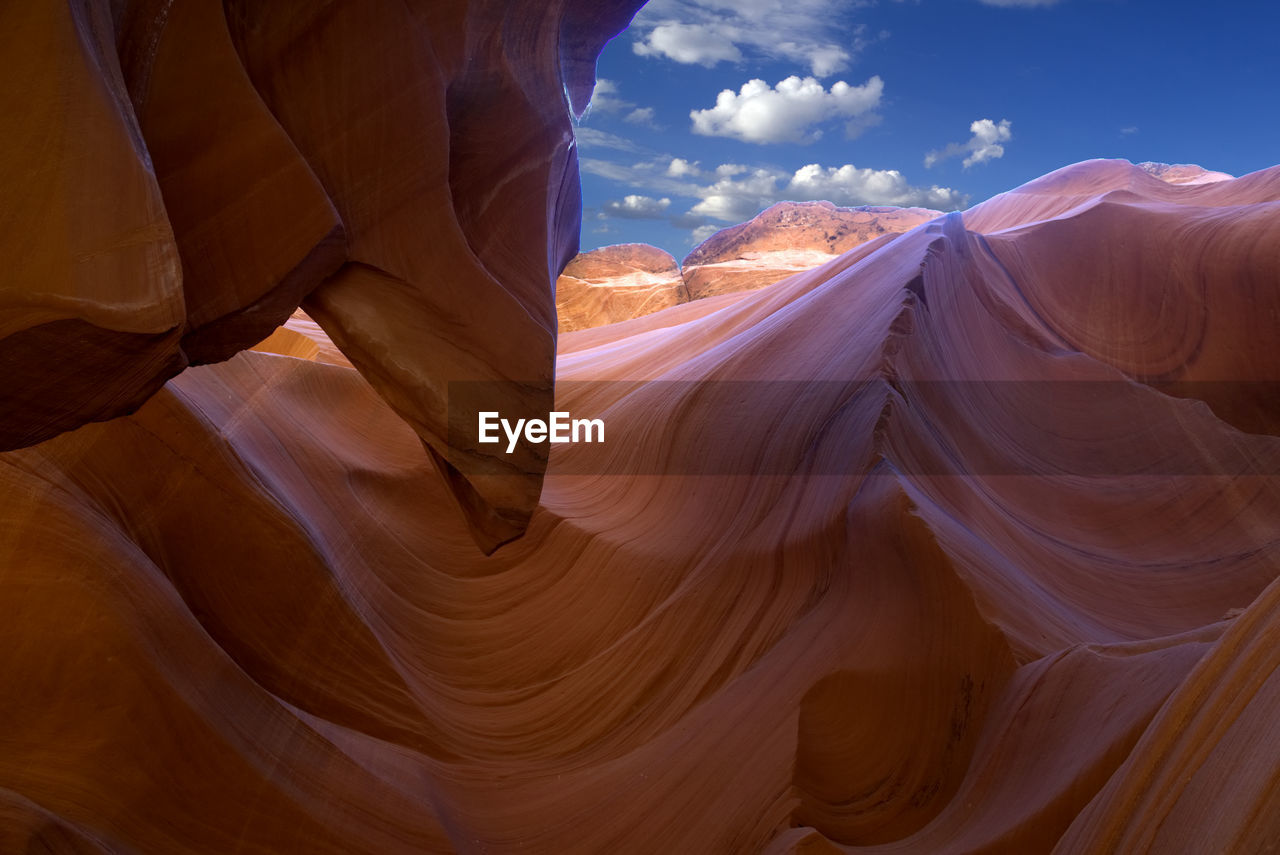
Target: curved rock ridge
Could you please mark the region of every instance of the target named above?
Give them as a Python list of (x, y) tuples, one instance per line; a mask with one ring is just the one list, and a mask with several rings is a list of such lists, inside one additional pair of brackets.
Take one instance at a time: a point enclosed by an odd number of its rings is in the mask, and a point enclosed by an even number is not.
[[(1266, 850), (1280, 839), (1275, 718), (1280, 630), (1280, 435), (1239, 430), (1211, 404), (1169, 394), (1152, 378), (1231, 362), (1213, 343), (1229, 337), (1263, 374), (1280, 322), (1261, 302), (1280, 292), (1272, 259), (1280, 167), (1207, 185), (1166, 185), (1131, 165), (1090, 161), (756, 291), (713, 297), (560, 338), (556, 407), (606, 419), (608, 442), (556, 447), (525, 537), (482, 557), (410, 428), (356, 369), (321, 361), (322, 335), (296, 316), (277, 353), (251, 352), (182, 373), (135, 414), (0, 456), (0, 595), (11, 607), (0, 627), (0, 850), (350, 852), (1186, 853)], [(1183, 295), (1168, 252), (1206, 287)], [(1186, 330), (1201, 330), (1205, 348), (1182, 351)], [(1080, 257), (1104, 259), (1065, 278)]]
[(565, 268), (556, 283), (556, 305), (559, 332), (565, 332), (612, 323), (637, 317), (688, 301), (680, 266), (668, 252), (646, 244), (622, 244), (600, 248), (579, 254)]
[(513, 411), (547, 411), (551, 402), (556, 338), (553, 280), (577, 248), (581, 204), (569, 112), (585, 110), (600, 47), (626, 25), (643, 0), (529, 2), (437, 0), (309, 3), (250, 0), (78, 0), (68, 3), (11, 4), (0, 15), (0, 42), (10, 70), (0, 88), (6, 130), (0, 136), (0, 183), (7, 192), (0, 255), (8, 264), (7, 286), (0, 290), (0, 449), (28, 446), (83, 424), (131, 412), (188, 363), (219, 362), (267, 337), (306, 299), (309, 312), (419, 436), (450, 482), (482, 546), (488, 550), (521, 532), (538, 497), (546, 455), (496, 458), (486, 448), (450, 446), (446, 400), (450, 380), (513, 380), (501, 403)]
[[(1122, 161), (1098, 161), (1068, 167), (965, 212), (971, 229), (990, 233), (984, 243), (1019, 286), (1027, 302), (1067, 344), (1118, 369), (1127, 376), (1156, 386), (1171, 394), (1202, 399), (1222, 418), (1246, 432), (1280, 433), (1280, 386), (1280, 356), (1271, 350), (1249, 348), (1241, 344), (1272, 333), (1274, 316), (1280, 316), (1280, 202), (1276, 200), (1274, 168), (1233, 180), (1173, 185), (1153, 179), (1145, 168)], [(1100, 245), (1096, 235), (1106, 232), (1114, 238)], [(1064, 254), (1065, 247), (1081, 247), (1079, 252)]]
[(938, 210), (881, 206), (839, 207), (827, 201), (810, 202), (779, 202), (747, 222), (717, 232), (690, 252), (681, 263), (691, 299), (736, 291), (757, 289), (797, 272), (821, 265), (857, 246), (882, 236), (900, 234), (941, 215)]
[(1110, 193), (1118, 198), (1210, 207), (1228, 207), (1272, 201), (1271, 170), (1264, 170), (1235, 179), (1195, 184), (1177, 184), (1162, 180), (1141, 166), (1122, 159), (1096, 159), (1066, 166), (976, 205), (964, 213), (967, 228), (987, 233), (1057, 218), (1080, 208), (1093, 206)]

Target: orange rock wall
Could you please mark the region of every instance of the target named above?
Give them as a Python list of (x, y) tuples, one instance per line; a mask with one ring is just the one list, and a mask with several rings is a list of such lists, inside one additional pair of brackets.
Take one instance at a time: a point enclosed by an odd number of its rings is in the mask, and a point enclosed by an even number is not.
[[(182, 373), (135, 414), (0, 456), (0, 687), (0, 850), (203, 852), (669, 852), (1038, 853), (1264, 851), (1277, 840), (1275, 699), (1280, 449), (1271, 433), (1243, 433), (1201, 401), (1169, 394), (1119, 361), (1164, 358), (1180, 333), (1159, 315), (1136, 313), (1124, 351), (1096, 351), (1093, 334), (1109, 320), (1094, 301), (1068, 299), (1023, 275), (1102, 256), (1090, 284), (1109, 297), (1163, 293), (1168, 252), (1208, 277), (1245, 271), (1258, 288), (1280, 288), (1259, 254), (1223, 249), (1272, 246), (1280, 167), (1203, 189), (1144, 183), (1129, 165), (1094, 161), (759, 291), (710, 298), (560, 339), (557, 406), (604, 415), (617, 442), (557, 448), (526, 536), (483, 557), (411, 428), (358, 371), (322, 357), (323, 334), (297, 316), (277, 353), (254, 352)], [(1229, 334), (1249, 291), (1223, 291), (1183, 310), (1208, 341)], [(1189, 231), (1211, 222), (1218, 239), (1178, 249), (1171, 220)], [(1262, 370), (1272, 337), (1236, 340)], [(1105, 214), (1110, 228), (1062, 230)]]
[(310, 313), (417, 434), (450, 481), (480, 543), (489, 549), (521, 532), (537, 500), (546, 455), (498, 460), (486, 449), (449, 446), (446, 399), (449, 380), (511, 380), (510, 410), (546, 411), (552, 398), (555, 345), (554, 278), (576, 251), (581, 205), (569, 113), (586, 109), (599, 48), (626, 25), (640, 2), (370, 2), (296, 3), (201, 0), (12, 4), (0, 14), (0, 42), (11, 69), (0, 89), (8, 130), (0, 138), (0, 181), (8, 194), (0, 255), (10, 263), (9, 287), (0, 292), (0, 448), (26, 447), (83, 424), (131, 412), (189, 363), (219, 362), (269, 336), (305, 299)]

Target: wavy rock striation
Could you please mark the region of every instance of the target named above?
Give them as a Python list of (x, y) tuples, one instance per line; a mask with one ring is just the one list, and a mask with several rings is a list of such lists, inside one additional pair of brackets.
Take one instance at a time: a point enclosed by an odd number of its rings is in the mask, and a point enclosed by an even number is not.
[(1260, 403), (1258, 430), (1241, 431), (1209, 382), (1166, 391), (1160, 383), (1246, 363), (1268, 382), (1275, 335), (1280, 167), (1211, 184), (1172, 186), (1125, 162), (1095, 161), (1069, 167), (962, 214), (951, 214), (760, 290), (713, 297), (560, 339), (556, 407), (606, 419), (608, 442), (556, 447), (525, 537), (482, 557), (413, 431), (360, 372), (324, 358), (322, 335), (295, 316), (275, 353), (252, 352), (182, 373), (135, 414), (0, 456), (0, 596), (12, 606), (1, 628), (0, 848), (84, 851), (1035, 853), (1263, 851), (1280, 840), (1274, 715), (1280, 627), (1280, 440)]
[(0, 291), (0, 448), (28, 446), (88, 422), (130, 413), (187, 364), (222, 361), (270, 335), (305, 299), (309, 312), (400, 416), (410, 423), (447, 477), (481, 544), (489, 549), (521, 532), (537, 500), (546, 456), (494, 457), (488, 449), (450, 444), (447, 405), (449, 381), (512, 380), (499, 402), (512, 411), (546, 411), (552, 399), (556, 331), (552, 283), (577, 248), (581, 204), (569, 111), (585, 110), (599, 48), (626, 25), (642, 0), (527, 2), (331, 2), (79, 0), (10, 6), (0, 13), (0, 43), (11, 69), (0, 89), (7, 130), (0, 140), (0, 181), (8, 194), (0, 245), (11, 285)]

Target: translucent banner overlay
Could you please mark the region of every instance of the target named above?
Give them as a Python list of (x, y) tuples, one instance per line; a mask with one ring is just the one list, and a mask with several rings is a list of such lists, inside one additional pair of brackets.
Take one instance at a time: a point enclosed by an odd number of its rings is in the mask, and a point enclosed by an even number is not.
[(512, 447), (536, 445), (550, 453), (550, 475), (859, 475), (880, 467), (910, 475), (1113, 477), (1130, 476), (1236, 476), (1280, 474), (1280, 414), (1280, 382), (1189, 382), (1152, 384), (1124, 381), (915, 381), (877, 377), (869, 380), (657, 381), (559, 381), (552, 413), (504, 413), (499, 402), (510, 399), (507, 383), (457, 381), (449, 385), (450, 444), (476, 450), (501, 458)]

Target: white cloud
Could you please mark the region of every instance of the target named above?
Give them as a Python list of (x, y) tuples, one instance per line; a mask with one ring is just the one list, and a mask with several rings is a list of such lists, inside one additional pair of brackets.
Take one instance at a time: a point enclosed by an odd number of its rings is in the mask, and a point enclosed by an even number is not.
[(681, 63), (711, 66), (721, 62), (739, 62), (755, 58), (789, 61), (807, 66), (817, 77), (826, 77), (846, 69), (854, 55), (869, 42), (862, 26), (849, 24), (852, 10), (863, 3), (859, 0), (791, 0), (784, 4), (771, 0), (652, 0), (640, 11), (630, 29), (640, 36), (633, 44), (634, 52), (642, 56), (666, 58)]
[[(640, 107), (634, 102), (621, 97), (619, 85), (614, 81), (606, 78), (598, 78), (596, 83), (587, 113), (582, 118), (582, 122), (588, 122), (594, 114), (624, 114), (623, 121), (633, 124), (657, 127), (654, 122), (655, 112), (654, 107)], [(616, 144), (609, 147), (620, 148)]]
[(583, 173), (594, 175), (627, 187), (630, 192), (642, 192), (652, 196), (681, 197), (694, 197), (698, 184), (687, 177), (674, 177), (666, 173), (672, 158), (668, 155), (660, 155), (631, 164), (624, 164), (601, 158), (585, 157), (580, 158), (580, 168)]
[(824, 167), (811, 163), (791, 173), (777, 168), (763, 167), (729, 176), (721, 176), (714, 183), (697, 189), (700, 200), (689, 212), (731, 223), (744, 221), (770, 205), (782, 200), (801, 201), (826, 200), (842, 206), (877, 205), (917, 206), (946, 210), (957, 209), (967, 204), (967, 196), (952, 189), (938, 186), (922, 187), (912, 186), (899, 171), (859, 168), (849, 164), (837, 167)]
[(968, 206), (968, 196), (949, 187), (912, 185), (900, 171), (859, 168), (850, 164), (826, 167), (814, 163), (793, 171), (771, 165), (749, 166), (729, 162), (707, 169), (698, 163), (668, 155), (657, 155), (629, 165), (593, 158), (581, 159), (582, 172), (593, 174), (627, 187), (633, 194), (601, 205), (598, 218), (641, 218), (665, 220), (678, 229), (702, 229), (702, 233), (747, 220), (776, 202), (826, 200), (842, 206), (875, 205), (917, 206), (951, 211)]
[(728, 137), (754, 143), (810, 143), (821, 137), (822, 131), (817, 126), (838, 118), (867, 122), (869, 114), (879, 105), (884, 89), (881, 77), (874, 76), (860, 86), (852, 86), (844, 81), (833, 83), (828, 91), (816, 78), (791, 76), (771, 87), (763, 80), (751, 79), (736, 93), (728, 89), (719, 92), (714, 108), (691, 111), (693, 131), (702, 135)]
[(625, 195), (622, 200), (615, 200), (607, 201), (602, 207), (602, 216), (618, 217), (628, 219), (663, 219), (667, 216), (666, 212), (672, 203), (670, 198), (665, 198), (656, 199), (648, 195)]
[(693, 228), (690, 233), (690, 241), (692, 245), (700, 244), (719, 231), (721, 227), (709, 224)]
[(1127, 126), (1120, 129), (1120, 134), (1126, 136), (1137, 134), (1139, 132), (1139, 128), (1136, 126)]
[(698, 190), (699, 203), (690, 209), (690, 214), (700, 215), (730, 223), (740, 223), (751, 218), (770, 205), (785, 200), (799, 202), (825, 200), (840, 205), (898, 205), (904, 207), (931, 207), (943, 210), (955, 210), (968, 204), (968, 197), (948, 187), (916, 187), (895, 169), (861, 169), (851, 164), (824, 167), (817, 164), (810, 164), (792, 172), (767, 166), (737, 175), (727, 175)]
[(631, 169), (627, 166), (598, 158), (579, 157), (579, 165), (581, 172), (598, 176), (621, 183), (627, 182), (630, 176)]
[(973, 136), (968, 145), (970, 154), (963, 162), (964, 167), (1003, 157), (1004, 149), (1002, 143), (1012, 139), (1011, 122), (1005, 118), (997, 124), (988, 118), (972, 122), (970, 129)]
[(971, 123), (970, 130), (972, 135), (969, 141), (962, 143), (952, 143), (940, 150), (934, 150), (927, 153), (924, 159), (924, 165), (929, 168), (944, 160), (967, 153), (962, 166), (967, 167), (1002, 157), (1004, 153), (1003, 143), (1008, 142), (1012, 137), (1010, 120), (1004, 119), (997, 123), (989, 119), (979, 119)]
[(630, 140), (618, 135), (592, 128), (579, 125), (574, 130), (576, 140), (579, 146), (584, 149), (597, 148), (636, 153), (641, 151), (641, 147)]
[(623, 120), (629, 123), (640, 125), (652, 125), (654, 120), (655, 110), (651, 107), (633, 109)]
[(730, 38), (712, 27), (699, 24), (685, 24), (677, 22), (667, 22), (652, 28), (644, 41), (635, 43), (633, 47), (635, 53), (642, 56), (663, 56), (684, 64), (698, 64), (709, 67), (723, 61), (740, 61), (743, 55)]
[(616, 112), (634, 106), (631, 102), (621, 99), (616, 82), (605, 78), (598, 78), (590, 102), (590, 109), (596, 112)]
[(703, 174), (698, 162), (692, 162), (683, 158), (673, 157), (666, 170), (666, 175), (677, 178), (690, 177), (695, 177)]

